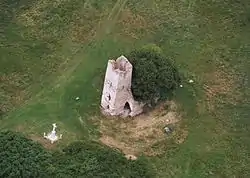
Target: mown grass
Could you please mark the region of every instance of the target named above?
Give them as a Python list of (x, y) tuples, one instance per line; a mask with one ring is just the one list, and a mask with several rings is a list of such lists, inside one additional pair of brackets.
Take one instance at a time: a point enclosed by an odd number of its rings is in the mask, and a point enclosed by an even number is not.
[[(18, 129), (28, 135), (39, 135), (48, 130), (53, 122), (57, 122), (65, 137), (60, 144), (65, 145), (73, 140), (82, 139), (98, 139), (98, 130), (91, 122), (92, 117), (99, 113), (99, 103), (103, 73), (108, 59), (114, 58), (146, 43), (155, 43), (160, 46), (176, 65), (183, 76), (183, 87), (176, 91), (175, 98), (182, 106), (183, 114), (183, 123), (188, 129), (189, 134), (184, 143), (179, 145), (166, 143), (166, 153), (158, 157), (149, 158), (157, 173), (156, 177), (249, 177), (249, 154), (250, 150), (249, 137), (249, 107), (250, 87), (249, 83), (250, 71), (249, 55), (250, 47), (250, 16), (249, 11), (250, 5), (248, 1), (180, 1), (151, 1), (147, 0), (113, 1), (57, 1), (57, 3), (44, 0), (40, 0), (23, 6), (15, 6), (14, 15), (3, 22), (8, 25), (4, 25), (1, 41), (1, 79), (4, 75), (8, 80), (1, 80), (1, 105), (14, 110), (4, 114), (6, 115), (0, 122), (0, 129)], [(19, 103), (15, 103), (20, 94), (20, 90), (24, 92), (25, 97), (21, 98)], [(193, 85), (187, 83), (188, 78), (195, 81)], [(76, 96), (80, 97), (79, 101), (74, 100)], [(1, 4), (1, 8), (10, 8)], [(83, 122), (79, 121), (80, 116)]]

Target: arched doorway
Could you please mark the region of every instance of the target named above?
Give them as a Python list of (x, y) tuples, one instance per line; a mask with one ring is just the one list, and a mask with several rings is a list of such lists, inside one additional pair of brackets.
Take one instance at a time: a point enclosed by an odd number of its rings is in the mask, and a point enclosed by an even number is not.
[(124, 110), (128, 112), (129, 114), (131, 112), (131, 108), (128, 102), (126, 102), (124, 106)]

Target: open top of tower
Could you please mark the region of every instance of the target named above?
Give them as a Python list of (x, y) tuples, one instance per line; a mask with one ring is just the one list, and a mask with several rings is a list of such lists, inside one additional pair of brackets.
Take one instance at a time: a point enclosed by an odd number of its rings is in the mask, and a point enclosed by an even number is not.
[(132, 71), (132, 65), (125, 56), (121, 55), (123, 56), (121, 56), (115, 60), (111, 60), (110, 63), (111, 61), (114, 70), (119, 72), (123, 72)]

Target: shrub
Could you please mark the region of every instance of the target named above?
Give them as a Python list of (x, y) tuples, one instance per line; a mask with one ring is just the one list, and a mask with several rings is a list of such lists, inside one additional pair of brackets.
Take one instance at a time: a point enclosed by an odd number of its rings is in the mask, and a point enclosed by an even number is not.
[(136, 177), (153, 177), (148, 168), (147, 163), (144, 159), (141, 158), (135, 161), (128, 161), (122, 154), (107, 147), (105, 147), (97, 143), (89, 142), (76, 142), (69, 145), (61, 151), (51, 152), (46, 151), (41, 145), (26, 138), (18, 133), (9, 131), (5, 132), (0, 132), (0, 177), (8, 178), (9, 177), (23, 177), (27, 178), (36, 177), (36, 178), (43, 177), (58, 177), (62, 178), (75, 177), (100, 177), (105, 178)]
[(79, 176), (88, 178), (89, 177), (115, 178), (126, 177), (144, 177), (144, 178), (148, 177), (152, 177), (150, 171), (147, 167), (146, 161), (142, 158), (135, 161), (129, 161), (119, 152), (110, 149), (97, 143), (90, 142), (86, 143), (82, 142), (76, 142), (71, 144), (63, 150), (63, 154), (57, 156), (55, 162), (58, 167), (53, 177), (77, 177)]
[(155, 99), (166, 99), (178, 85), (180, 80), (177, 70), (173, 64), (165, 57), (162, 51), (158, 46), (154, 45), (146, 45), (140, 49), (132, 51), (128, 56), (129, 59), (133, 66), (132, 90), (134, 96), (136, 100), (144, 102), (148, 104), (155, 104)]
[(41, 145), (30, 140), (26, 138), (18, 133), (8, 131), (6, 132), (0, 132), (0, 170), (0, 177), (6, 177), (4, 178), (11, 177), (46, 177), (47, 172), (46, 168), (49, 167), (51, 158), (50, 154), (45, 151)]

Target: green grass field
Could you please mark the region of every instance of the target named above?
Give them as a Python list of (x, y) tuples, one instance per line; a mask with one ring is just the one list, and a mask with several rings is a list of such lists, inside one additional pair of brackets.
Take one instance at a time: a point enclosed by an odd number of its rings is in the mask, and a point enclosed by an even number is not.
[[(176, 91), (174, 98), (181, 106), (183, 118), (181, 122), (188, 129), (188, 136), (182, 144), (165, 143), (165, 153), (160, 156), (147, 158), (155, 173), (155, 177), (178, 177), (182, 178), (215, 177), (250, 177), (250, 171), (250, 83), (250, 1), (216, 0), (193, 1), (189, 0), (82, 0), (60, 0), (56, 1), (42, 0), (3, 0), (0, 4), (0, 120), (0, 130), (10, 129), (22, 132), (29, 137), (36, 138), (40, 137), (51, 128), (51, 124), (56, 122), (64, 136), (58, 145), (58, 148), (76, 140), (97, 140), (99, 136), (98, 127), (93, 122), (93, 116), (99, 115), (99, 107), (103, 76), (108, 59), (115, 58), (145, 44), (154, 43), (160, 46), (168, 57), (175, 63), (183, 78), (183, 87)], [(192, 85), (187, 82), (190, 78), (195, 81)], [(80, 97), (79, 102), (74, 99)], [(83, 122), (79, 121), (80, 116)]]

